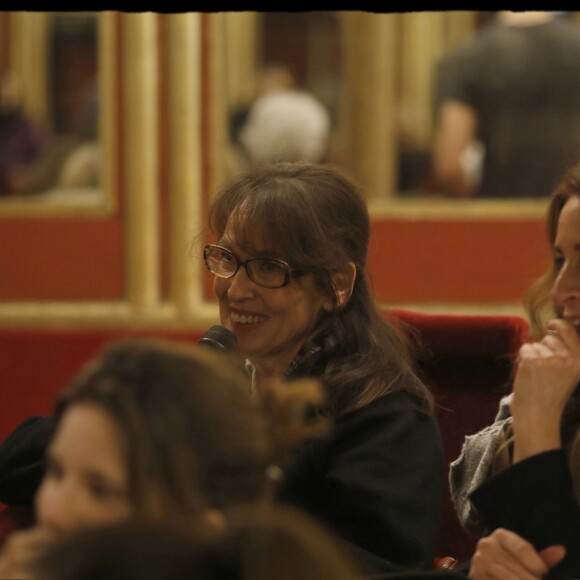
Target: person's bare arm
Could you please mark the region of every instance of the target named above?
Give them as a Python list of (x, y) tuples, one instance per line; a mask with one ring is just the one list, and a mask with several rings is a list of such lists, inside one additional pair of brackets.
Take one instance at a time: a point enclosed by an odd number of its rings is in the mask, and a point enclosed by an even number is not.
[(438, 184), (449, 193), (457, 197), (470, 197), (474, 195), (475, 189), (464, 169), (462, 163), (462, 155), (475, 138), (477, 125), (477, 115), (473, 108), (458, 101), (450, 100), (444, 102), (440, 107), (434, 145), (433, 166), (434, 175)]

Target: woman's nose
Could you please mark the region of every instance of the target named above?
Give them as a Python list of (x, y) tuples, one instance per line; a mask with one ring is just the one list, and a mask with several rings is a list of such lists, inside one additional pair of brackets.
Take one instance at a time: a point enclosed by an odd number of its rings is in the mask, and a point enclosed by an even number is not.
[(577, 268), (572, 268), (566, 265), (561, 270), (554, 284), (553, 291), (553, 296), (555, 300), (559, 305), (563, 306), (580, 298), (580, 273)]
[(37, 505), (37, 511), (39, 523), (45, 527), (58, 531), (65, 531), (73, 529), (77, 526), (76, 502), (74, 496), (64, 484), (41, 493)]
[(255, 285), (248, 276), (246, 268), (241, 265), (235, 275), (231, 278), (229, 280), (228, 296), (233, 299), (240, 299), (254, 296), (253, 295), (255, 290)]

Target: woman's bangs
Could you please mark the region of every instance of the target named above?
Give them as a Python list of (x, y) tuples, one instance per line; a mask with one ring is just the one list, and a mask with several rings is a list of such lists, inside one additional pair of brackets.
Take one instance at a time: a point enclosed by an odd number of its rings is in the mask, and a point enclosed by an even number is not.
[(261, 204), (258, 200), (247, 201), (231, 215), (228, 224), (228, 228), (233, 234), (236, 245), (251, 255), (269, 255), (283, 258), (287, 257), (288, 245), (292, 237), (287, 230), (287, 224), (284, 219), (284, 212), (271, 210), (266, 198)]

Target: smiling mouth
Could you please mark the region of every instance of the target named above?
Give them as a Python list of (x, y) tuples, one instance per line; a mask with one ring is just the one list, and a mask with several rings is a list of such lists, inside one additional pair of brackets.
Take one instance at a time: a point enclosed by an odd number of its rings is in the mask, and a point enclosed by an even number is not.
[(230, 314), (230, 318), (233, 323), (242, 324), (254, 324), (265, 321), (268, 317), (257, 315), (241, 314), (233, 313)]

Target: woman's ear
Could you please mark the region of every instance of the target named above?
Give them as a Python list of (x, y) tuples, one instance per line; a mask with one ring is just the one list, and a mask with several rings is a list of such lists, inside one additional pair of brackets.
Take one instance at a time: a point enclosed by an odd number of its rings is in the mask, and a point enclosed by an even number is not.
[[(353, 262), (349, 262), (343, 270), (332, 275), (332, 283), (334, 288), (336, 299), (336, 304), (339, 309), (346, 305), (352, 293), (357, 273), (355, 264)], [(330, 311), (336, 306), (329, 301), (322, 306), (326, 311)]]

